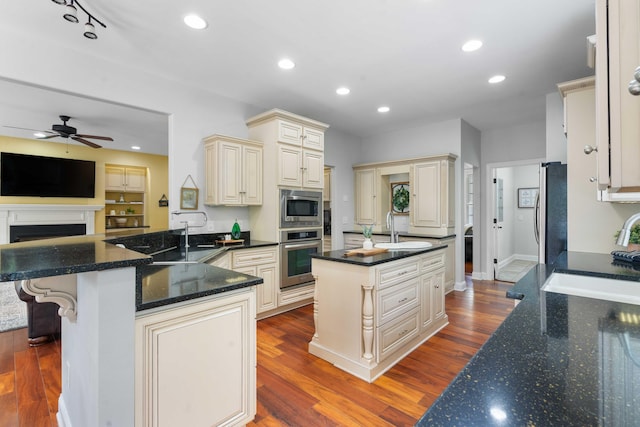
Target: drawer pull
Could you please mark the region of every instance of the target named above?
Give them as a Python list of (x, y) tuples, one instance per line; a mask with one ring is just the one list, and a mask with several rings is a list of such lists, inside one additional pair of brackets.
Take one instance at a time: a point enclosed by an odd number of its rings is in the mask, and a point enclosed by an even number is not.
[(406, 329), (402, 331), (397, 335), (401, 337), (402, 336), (406, 335), (409, 331), (410, 330)]
[(401, 276), (406, 274), (409, 273), (405, 270), (406, 271), (402, 271), (398, 273), (398, 276)]
[(397, 302), (400, 303), (407, 301), (409, 299), (406, 297), (402, 299)]

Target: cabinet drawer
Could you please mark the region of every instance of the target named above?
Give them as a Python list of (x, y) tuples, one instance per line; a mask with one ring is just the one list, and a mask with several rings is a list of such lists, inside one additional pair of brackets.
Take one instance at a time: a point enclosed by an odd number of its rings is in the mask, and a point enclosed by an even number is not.
[(445, 254), (443, 250), (439, 250), (436, 254), (426, 256), (422, 260), (421, 270), (424, 272), (431, 271), (443, 267), (445, 264)]
[(252, 266), (268, 263), (277, 263), (276, 249), (253, 249), (251, 250), (237, 250), (232, 252), (233, 260), (232, 264), (234, 269), (239, 267)]
[(391, 266), (378, 268), (377, 270), (378, 282), (378, 288), (382, 289), (400, 281), (408, 279), (418, 274), (419, 270), (419, 259), (410, 259), (412, 260)]
[(377, 320), (377, 327), (405, 313), (418, 305), (419, 285), (420, 281), (418, 276), (408, 281), (401, 283), (395, 286), (389, 287), (379, 292), (377, 297), (378, 301)]
[(376, 353), (377, 361), (380, 362), (400, 347), (418, 335), (419, 329), (419, 320), (418, 309), (416, 308), (405, 315), (376, 329), (376, 337), (378, 344), (376, 347)]

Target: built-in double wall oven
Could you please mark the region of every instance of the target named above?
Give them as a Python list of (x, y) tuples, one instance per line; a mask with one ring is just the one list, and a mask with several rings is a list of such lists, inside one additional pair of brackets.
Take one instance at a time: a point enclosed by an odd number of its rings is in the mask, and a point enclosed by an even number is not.
[(311, 255), (322, 251), (323, 222), (322, 217), (322, 192), (290, 189), (280, 189), (280, 242), (281, 278), (280, 285), (282, 289), (310, 283), (314, 280), (311, 273)]

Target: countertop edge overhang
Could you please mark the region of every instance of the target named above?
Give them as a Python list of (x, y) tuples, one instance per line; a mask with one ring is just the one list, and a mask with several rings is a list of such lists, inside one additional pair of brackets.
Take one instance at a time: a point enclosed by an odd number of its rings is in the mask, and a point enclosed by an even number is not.
[[(403, 237), (424, 238), (436, 240), (444, 240), (454, 238), (456, 237), (456, 234), (451, 234), (443, 236), (439, 235), (429, 235), (425, 234), (409, 233), (401, 232), (397, 234), (399, 237)], [(343, 234), (362, 234), (362, 230), (346, 230), (341, 232)], [(390, 231), (380, 231), (378, 232), (373, 232), (372, 235), (377, 236), (375, 235), (384, 236), (390, 236)]]
[(347, 256), (346, 253), (350, 250), (340, 250), (324, 252), (324, 253), (311, 254), (312, 259), (318, 259), (338, 262), (356, 265), (367, 266), (371, 266), (394, 261), (401, 259), (406, 258), (425, 253), (447, 248), (448, 245), (442, 244), (443, 245), (432, 246), (428, 248), (398, 251), (390, 251), (374, 255), (366, 256), (355, 255)]

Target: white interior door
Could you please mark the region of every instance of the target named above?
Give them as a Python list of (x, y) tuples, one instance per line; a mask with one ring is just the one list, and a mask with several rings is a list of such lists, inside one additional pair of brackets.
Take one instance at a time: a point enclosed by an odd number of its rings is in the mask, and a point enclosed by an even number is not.
[(492, 257), (493, 273), (493, 279), (495, 280), (499, 273), (500, 258), (499, 253), (501, 233), (503, 228), (504, 218), (504, 181), (500, 178), (497, 177), (497, 170), (493, 169), (493, 188), (494, 211), (493, 216), (493, 252)]

